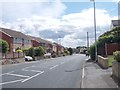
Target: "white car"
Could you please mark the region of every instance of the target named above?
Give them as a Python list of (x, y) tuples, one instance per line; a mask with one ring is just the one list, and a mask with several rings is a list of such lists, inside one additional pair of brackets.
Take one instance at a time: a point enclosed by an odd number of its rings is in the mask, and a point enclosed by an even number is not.
[(32, 61), (34, 59), (30, 56), (25, 56), (25, 61)]

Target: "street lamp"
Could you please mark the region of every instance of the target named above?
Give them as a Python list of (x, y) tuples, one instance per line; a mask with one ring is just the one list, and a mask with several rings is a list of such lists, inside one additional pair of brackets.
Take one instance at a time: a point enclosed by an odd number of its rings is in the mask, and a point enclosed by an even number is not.
[(95, 61), (97, 61), (97, 45), (96, 41), (97, 43), (96, 32), (96, 15), (95, 4), (95, 0), (89, 0), (93, 2), (94, 6), (94, 24), (95, 36)]

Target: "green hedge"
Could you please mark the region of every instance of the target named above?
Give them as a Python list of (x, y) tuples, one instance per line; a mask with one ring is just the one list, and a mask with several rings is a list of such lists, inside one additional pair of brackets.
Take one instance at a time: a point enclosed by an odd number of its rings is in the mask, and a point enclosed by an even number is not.
[(39, 46), (40, 47), (36, 47), (34, 48), (35, 52), (35, 56), (43, 56), (45, 53), (45, 51), (43, 47)]
[(117, 51), (113, 53), (114, 57), (115, 60), (119, 62), (120, 62), (120, 51)]
[(24, 52), (26, 56), (32, 56), (30, 57), (39, 56), (43, 56), (45, 53), (45, 51), (43, 47), (41, 46), (37, 47), (32, 48), (34, 47), (24, 49), (23, 52)]
[(4, 40), (0, 39), (0, 52), (5, 53), (9, 50), (9, 46), (7, 42)]
[(96, 56), (95, 58), (95, 45), (91, 45), (93, 46), (90, 46), (90, 56), (92, 60), (95, 60)]

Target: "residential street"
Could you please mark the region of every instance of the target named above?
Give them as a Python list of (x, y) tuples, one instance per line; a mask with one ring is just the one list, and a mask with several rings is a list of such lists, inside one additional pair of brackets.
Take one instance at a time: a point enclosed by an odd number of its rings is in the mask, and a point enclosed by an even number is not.
[(29, 62), (18, 64), (6, 66), (3, 66), (2, 70), (2, 74), (0, 75), (2, 78), (2, 82), (0, 84), (2, 87), (3, 88), (80, 88), (82, 75), (82, 70), (83, 64), (87, 58), (85, 55), (79, 54), (75, 54), (71, 56), (60, 57), (56, 58), (52, 58), (38, 61)]

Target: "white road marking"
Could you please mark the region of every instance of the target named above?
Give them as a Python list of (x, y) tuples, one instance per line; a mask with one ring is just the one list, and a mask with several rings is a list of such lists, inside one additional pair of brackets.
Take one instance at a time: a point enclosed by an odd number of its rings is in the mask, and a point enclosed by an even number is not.
[(1, 76), (5, 75), (9, 73), (13, 73), (15, 71), (10, 71), (12, 72), (8, 72), (0, 75)]
[(30, 71), (36, 72), (40, 72), (42, 71), (35, 70), (31, 70)]
[(83, 70), (82, 74), (82, 78), (84, 78), (85, 77), (84, 66), (83, 68), (82, 72)]
[(20, 82), (25, 82), (41, 74), (45, 72), (43, 71), (41, 71), (41, 72), (35, 75), (23, 80), (23, 81)]
[(22, 71), (27, 71), (32, 72), (30, 71), (35, 72), (42, 72), (37, 70), (32, 70), (22, 69)]
[(8, 82), (0, 83), (0, 85), (13, 83), (25, 80), (23, 79), (19, 79), (21, 80), (17, 80)]
[(64, 62), (60, 63), (62, 64), (66, 63)]
[(31, 76), (27, 76), (18, 74), (7, 73), (7, 75), (9, 75), (21, 77), (27, 77), (27, 78)]
[(31, 66), (30, 67), (26, 67), (22, 69), (27, 69), (33, 67)]
[(50, 68), (51, 69), (52, 69), (58, 66), (59, 65), (56, 65)]

